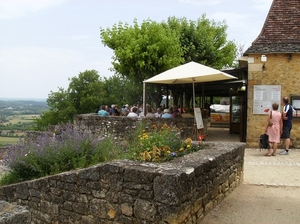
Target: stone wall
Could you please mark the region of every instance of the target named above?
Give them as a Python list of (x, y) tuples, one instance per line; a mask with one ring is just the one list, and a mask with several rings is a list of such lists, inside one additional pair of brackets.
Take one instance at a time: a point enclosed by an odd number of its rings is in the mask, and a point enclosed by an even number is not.
[(31, 215), (29, 211), (27, 210), (25, 206), (14, 205), (10, 203), (4, 201), (0, 201), (0, 223), (3, 224), (30, 224), (31, 222)]
[(31, 223), (79, 223), (83, 224), (100, 223), (133, 223), (156, 224), (179, 223), (200, 223), (204, 216), (218, 204), (236, 187), (242, 182), (245, 144), (241, 143), (206, 143), (204, 149), (166, 163), (143, 163), (135, 161), (121, 160), (98, 165), (89, 168), (67, 172), (17, 184), (0, 187), (0, 199), (10, 203), (25, 206), (29, 209), (31, 216)]
[(116, 116), (108, 117), (101, 117), (95, 114), (81, 114), (74, 116), (74, 128), (79, 130), (88, 131), (95, 134), (100, 137), (105, 137), (109, 135), (112, 135), (118, 138), (123, 139), (130, 131), (134, 130), (140, 121), (142, 120), (147, 123), (150, 129), (152, 125), (156, 125), (158, 129), (164, 124), (168, 124), (170, 126), (175, 126), (181, 129), (181, 137), (184, 138), (191, 137), (193, 133), (194, 129), (194, 118), (180, 118), (166, 119), (156, 118), (152, 119), (146, 118), (141, 119), (131, 118), (121, 116), (117, 117)]
[[(140, 119), (136, 119), (120, 116), (105, 117), (101, 117), (96, 114), (81, 114), (79, 115), (75, 115), (73, 121), (74, 125), (74, 129), (89, 132), (101, 137), (113, 136), (119, 139), (124, 139), (125, 135), (126, 136), (136, 128), (138, 124), (142, 120), (147, 123), (149, 128), (155, 125), (159, 128), (166, 124), (170, 126), (175, 126), (181, 130), (181, 137), (184, 139), (188, 137), (193, 137), (196, 141), (196, 127), (194, 123), (194, 118), (182, 118), (166, 119), (156, 118), (152, 119), (146, 118)], [(44, 132), (34, 131), (25, 131), (25, 142), (35, 141), (38, 136), (44, 134)], [(53, 128), (47, 132), (49, 135), (53, 135), (54, 133), (59, 132), (57, 125), (56, 128)], [(202, 121), (207, 125), (207, 119)]]
[[(267, 117), (266, 115), (261, 115), (253, 114), (253, 93), (254, 85), (281, 85), (281, 97), (285, 96), (296, 95), (300, 95), (300, 90), (298, 80), (300, 76), (300, 54), (291, 54), (291, 58), (289, 58), (290, 54), (267, 54), (267, 62), (260, 62), (261, 54), (257, 55), (249, 55), (249, 57), (254, 57), (254, 63), (248, 63), (248, 99), (247, 122), (247, 147), (258, 148), (259, 136), (264, 133), (265, 126)], [(291, 140), (292, 146), (290, 147), (300, 148), (300, 118), (293, 118), (293, 127), (291, 133)], [(265, 66), (263, 71), (262, 67), (263, 64)], [(280, 110), (282, 112), (282, 104)], [(280, 147), (284, 147), (282, 144)]]

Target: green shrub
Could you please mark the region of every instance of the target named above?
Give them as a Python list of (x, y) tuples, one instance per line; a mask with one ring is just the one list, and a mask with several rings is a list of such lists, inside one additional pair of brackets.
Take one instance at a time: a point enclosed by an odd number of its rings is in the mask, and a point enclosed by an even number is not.
[(50, 136), (46, 133), (37, 138), (35, 142), (25, 144), (21, 139), (18, 143), (9, 147), (7, 155), (3, 160), (4, 165), (10, 168), (11, 172), (5, 174), (0, 181), (0, 185), (4, 185), (42, 177), (76, 169), (83, 168), (111, 160), (127, 158), (141, 161), (162, 162), (199, 150), (203, 148), (201, 143), (195, 143), (189, 138), (184, 141), (181, 138), (181, 130), (173, 126), (169, 126), (165, 124), (159, 129), (154, 125), (150, 127), (142, 121), (136, 126), (130, 127), (127, 138), (121, 142), (112, 137), (98, 138), (90, 133), (74, 130), (71, 125), (66, 125), (62, 126), (61, 131), (54, 136)]
[[(120, 158), (122, 154), (122, 148), (111, 139), (101, 139), (97, 138), (91, 134), (73, 130), (71, 125), (66, 125), (64, 129), (57, 135), (55, 137), (47, 135), (46, 133), (37, 138), (36, 142), (26, 144), (20, 140), (18, 144), (10, 146), (7, 152), (7, 156), (3, 160), (4, 164), (13, 171), (9, 178), (10, 173), (6, 174), (4, 179), (15, 180), (12, 182), (18, 182), (37, 178), (79, 168), (84, 168), (95, 164)], [(2, 183), (2, 177), (0, 184)]]
[(129, 147), (132, 152), (134, 156), (133, 158), (140, 161), (161, 162), (168, 161), (172, 159), (201, 149), (204, 146), (199, 142), (195, 142), (193, 143), (191, 138), (187, 138), (184, 142), (181, 137), (181, 130), (174, 126), (169, 126), (165, 123), (159, 130), (155, 124), (150, 128), (141, 123), (138, 129), (134, 132), (134, 136), (133, 141), (129, 143)]

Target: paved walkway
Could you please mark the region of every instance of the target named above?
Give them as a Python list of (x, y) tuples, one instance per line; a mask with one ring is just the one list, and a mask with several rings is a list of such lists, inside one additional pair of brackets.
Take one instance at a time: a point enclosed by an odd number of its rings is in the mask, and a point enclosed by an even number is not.
[(289, 155), (284, 156), (280, 155), (268, 157), (264, 156), (266, 150), (261, 151), (258, 149), (245, 149), (244, 174), (244, 182), (238, 187), (219, 205), (204, 218), (202, 224), (248, 224), (300, 224), (300, 149), (291, 149)]

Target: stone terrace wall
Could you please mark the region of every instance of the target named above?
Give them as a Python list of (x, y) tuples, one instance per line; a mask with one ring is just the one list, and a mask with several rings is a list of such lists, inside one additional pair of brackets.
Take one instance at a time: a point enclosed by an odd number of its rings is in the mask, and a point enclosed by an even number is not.
[(26, 206), (31, 214), (31, 223), (79, 223), (83, 224), (100, 223), (138, 223), (151, 224), (186, 223), (200, 223), (204, 216), (218, 204), (236, 187), (242, 182), (245, 144), (241, 143), (206, 143), (205, 149), (176, 159), (167, 163), (143, 163), (135, 161), (120, 160), (107, 163), (80, 170), (72, 171), (39, 179), (6, 186), (0, 187), (0, 199), (14, 204)]
[[(163, 119), (159, 118), (149, 119), (150, 118), (137, 119), (120, 116), (106, 117), (101, 117), (96, 114), (83, 114), (79, 115), (74, 115), (74, 129), (78, 130), (87, 131), (92, 133), (100, 137), (113, 136), (119, 139), (123, 139), (130, 132), (135, 129), (138, 123), (142, 120), (149, 123), (149, 129), (155, 124), (159, 129), (163, 124), (167, 124), (170, 126), (174, 126), (178, 127), (181, 131), (181, 136), (183, 139), (189, 137), (196, 136), (195, 132), (196, 132), (193, 118), (185, 118)], [(25, 142), (35, 141), (37, 137), (45, 133), (46, 132), (32, 131), (26, 131), (25, 136)], [(47, 132), (49, 135), (53, 135), (55, 132), (59, 132), (59, 130), (53, 128)]]
[(15, 205), (13, 205), (9, 203), (4, 201), (0, 201), (0, 223), (3, 224), (30, 224), (31, 222), (31, 215), (29, 211), (23, 206)]
[(79, 115), (74, 115), (74, 128), (80, 130), (89, 131), (101, 137), (107, 136), (108, 135), (112, 135), (119, 138), (123, 139), (126, 134), (134, 129), (141, 120), (148, 122), (150, 129), (154, 123), (159, 129), (163, 124), (175, 126), (181, 129), (183, 138), (189, 137), (193, 134), (194, 124), (194, 119), (181, 118), (167, 119), (156, 118), (152, 119), (146, 118), (141, 119), (131, 118), (121, 116), (117, 117), (116, 116), (108, 117), (101, 117), (95, 114), (83, 114)]

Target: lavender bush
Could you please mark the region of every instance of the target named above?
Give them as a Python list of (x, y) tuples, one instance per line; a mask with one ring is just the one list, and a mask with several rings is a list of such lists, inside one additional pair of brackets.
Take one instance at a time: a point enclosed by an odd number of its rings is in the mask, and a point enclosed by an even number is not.
[(0, 181), (0, 186), (41, 177), (55, 174), (70, 170), (83, 168), (100, 163), (117, 159), (122, 159), (124, 158), (152, 162), (164, 162), (195, 151), (201, 150), (204, 146), (199, 142), (195, 143), (189, 138), (183, 141), (181, 138), (181, 130), (172, 125), (171, 126), (165, 125), (159, 129), (154, 125), (150, 125), (140, 121), (137, 126), (128, 127), (128, 134), (124, 140), (120, 142), (112, 136), (109, 136), (101, 139), (89, 133), (74, 130), (70, 124), (62, 125), (60, 129), (54, 136), (46, 133), (37, 138), (35, 142), (25, 143), (20, 140), (18, 144), (10, 146), (4, 159), (3, 162), (11, 171), (3, 176)]
[(123, 155), (121, 147), (111, 138), (99, 139), (91, 134), (73, 130), (72, 125), (64, 125), (62, 129), (54, 136), (45, 133), (37, 138), (36, 142), (29, 143), (25, 143), (20, 140), (18, 144), (8, 147), (7, 155), (3, 160), (4, 164), (11, 169), (11, 172), (2, 178), (0, 184), (4, 182), (17, 182), (54, 174), (78, 168), (82, 168), (106, 161), (119, 158)]

